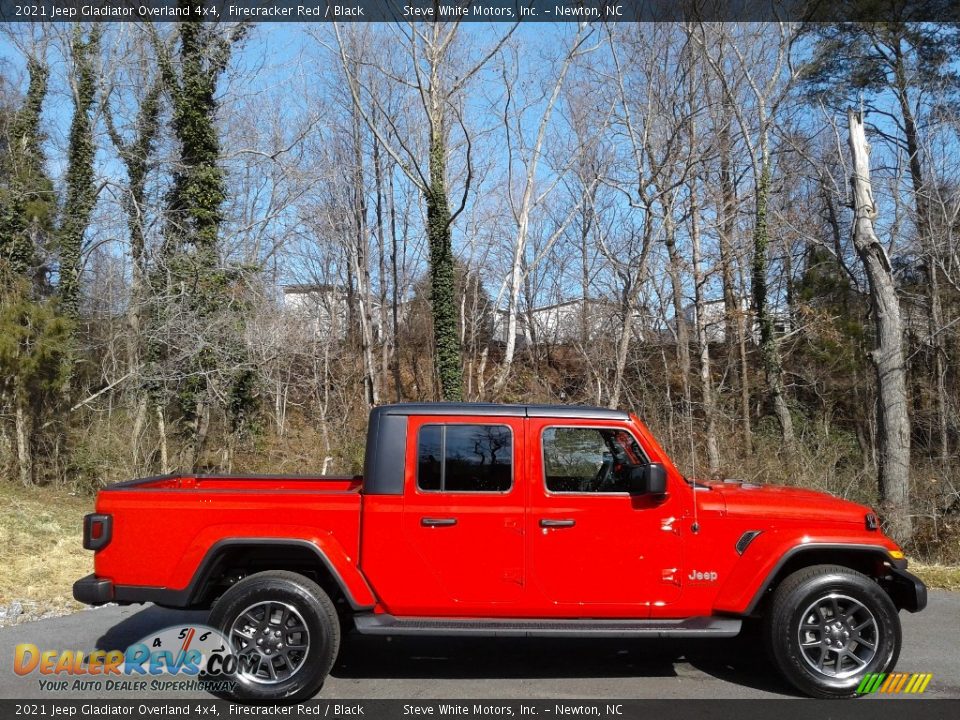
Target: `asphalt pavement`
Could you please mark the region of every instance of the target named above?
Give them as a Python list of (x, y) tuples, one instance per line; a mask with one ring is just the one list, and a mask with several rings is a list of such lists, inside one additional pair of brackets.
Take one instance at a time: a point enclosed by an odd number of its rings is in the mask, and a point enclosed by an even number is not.
[[(345, 637), (337, 664), (318, 697), (331, 699), (422, 698), (578, 699), (627, 698), (788, 698), (797, 696), (766, 659), (762, 648), (745, 637), (725, 640), (599, 640), (374, 637), (351, 634)], [(21, 643), (33, 643), (41, 649), (67, 650), (123, 649), (153, 632), (185, 622), (205, 622), (206, 613), (175, 611), (149, 605), (111, 606), (0, 629), (0, 699), (82, 699), (100, 697), (127, 698), (126, 693), (68, 691), (51, 693), (40, 688), (38, 673), (18, 677), (13, 671), (14, 648)], [(897, 671), (934, 673), (924, 697), (960, 699), (960, 593), (931, 590), (928, 608), (919, 614), (901, 613), (904, 641)], [(205, 693), (170, 694), (147, 690), (136, 694), (136, 698), (210, 698)]]

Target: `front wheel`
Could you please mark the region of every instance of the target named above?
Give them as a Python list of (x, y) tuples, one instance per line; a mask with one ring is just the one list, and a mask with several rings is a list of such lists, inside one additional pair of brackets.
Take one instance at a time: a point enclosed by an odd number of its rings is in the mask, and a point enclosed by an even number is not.
[(230, 642), (232, 652), (241, 660), (234, 691), (227, 694), (233, 699), (245, 701), (293, 702), (308, 699), (318, 692), (334, 663), (339, 648), (340, 628), (336, 610), (330, 598), (316, 583), (299, 574), (285, 571), (268, 571), (252, 575), (237, 583), (222, 595), (211, 610), (210, 621)]
[(776, 590), (766, 625), (766, 634), (772, 656), (785, 678), (801, 691), (812, 697), (835, 698), (854, 696), (865, 674), (887, 672), (893, 668), (898, 658), (901, 645), (901, 628), (896, 607), (880, 586), (867, 576), (843, 566), (819, 565), (800, 570), (787, 577)]

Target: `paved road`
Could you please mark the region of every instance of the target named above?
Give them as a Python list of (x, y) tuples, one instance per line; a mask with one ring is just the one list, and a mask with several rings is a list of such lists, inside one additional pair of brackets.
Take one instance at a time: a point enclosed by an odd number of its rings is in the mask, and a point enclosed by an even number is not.
[[(760, 698), (793, 697), (794, 693), (765, 660), (759, 648), (752, 648), (742, 640), (652, 641), (509, 639), (376, 638), (352, 635), (346, 638), (337, 664), (320, 695), (326, 698), (503, 698), (507, 699), (622, 698)], [(0, 698), (54, 698), (40, 689), (37, 676), (18, 677), (11, 671), (15, 644), (28, 642), (50, 649), (123, 649), (151, 632), (186, 621), (204, 622), (206, 613), (185, 613), (149, 606), (111, 607), (0, 629)], [(960, 698), (960, 593), (931, 590), (929, 608), (920, 615), (901, 614), (905, 639), (898, 670), (934, 673), (926, 696)], [(62, 698), (96, 697), (97, 693), (58, 694)], [(149, 691), (136, 697), (152, 697)]]

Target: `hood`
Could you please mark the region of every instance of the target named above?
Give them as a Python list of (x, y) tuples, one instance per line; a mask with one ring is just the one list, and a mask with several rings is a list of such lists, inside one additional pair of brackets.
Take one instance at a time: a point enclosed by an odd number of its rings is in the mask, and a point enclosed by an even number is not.
[(702, 485), (709, 487), (711, 492), (721, 496), (728, 516), (744, 515), (793, 520), (814, 520), (819, 523), (831, 523), (854, 524), (862, 528), (865, 523), (865, 516), (872, 511), (869, 507), (833, 496), (827, 493), (803, 488), (756, 484), (739, 481), (697, 481)]

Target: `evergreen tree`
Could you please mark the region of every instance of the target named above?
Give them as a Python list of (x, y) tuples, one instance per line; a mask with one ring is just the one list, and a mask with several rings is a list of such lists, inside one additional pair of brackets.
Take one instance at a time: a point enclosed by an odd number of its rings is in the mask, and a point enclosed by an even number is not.
[(10, 282), (8, 277), (0, 286), (0, 398), (13, 420), (19, 478), (23, 485), (31, 485), (40, 478), (36, 465), (38, 450), (49, 436), (57, 441), (56, 432), (44, 419), (57, 419), (61, 409), (63, 389), (66, 385), (69, 365), (65, 360), (68, 354), (70, 334), (70, 324), (59, 311), (54, 298), (33, 299), (29, 282), (21, 277)]
[(43, 439), (51, 434), (44, 419), (57, 414), (68, 364), (64, 362), (69, 344), (69, 325), (59, 314), (55, 299), (46, 297), (45, 269), (43, 260), (56, 218), (56, 205), (52, 182), (46, 173), (42, 145), (41, 114), (47, 90), (48, 70), (42, 62), (30, 58), (28, 65), (29, 82), (26, 95), (20, 107), (2, 126), (6, 131), (0, 145), (0, 270), (0, 415), (13, 418), (18, 475), (23, 485), (33, 484), (38, 476), (35, 459)]

